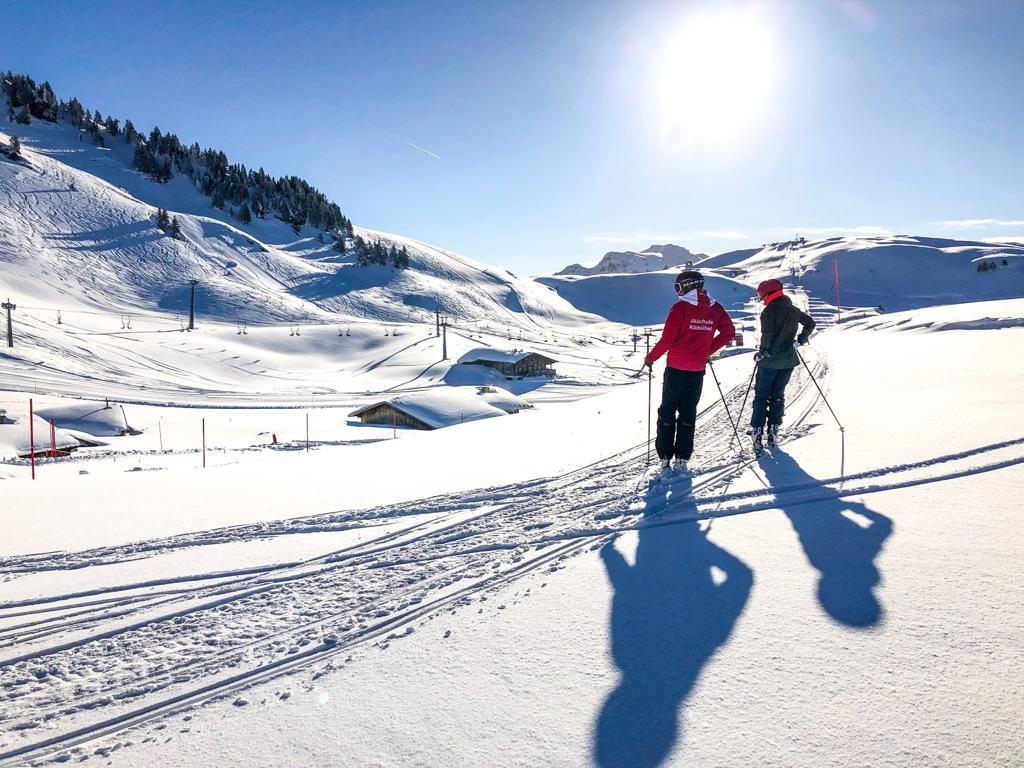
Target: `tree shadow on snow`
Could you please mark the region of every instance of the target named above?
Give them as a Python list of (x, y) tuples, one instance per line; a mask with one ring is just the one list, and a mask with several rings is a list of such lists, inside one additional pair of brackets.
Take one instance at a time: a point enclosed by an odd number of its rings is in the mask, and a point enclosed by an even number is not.
[[(835, 620), (850, 627), (865, 628), (878, 624), (884, 612), (874, 590), (881, 578), (875, 560), (894, 528), (891, 519), (870, 509), (864, 504), (836, 497), (804, 504), (779, 505), (790, 521), (809, 562), (820, 573), (816, 596), (824, 610)], [(792, 457), (780, 452), (774, 458), (761, 463), (770, 484), (774, 487), (817, 481), (797, 464)]]
[(66, 243), (80, 243), (76, 245), (66, 245), (62, 247), (75, 250), (106, 250), (118, 247), (136, 246), (164, 238), (167, 236), (157, 231), (153, 222), (148, 220), (139, 220), (98, 229), (69, 233), (56, 233), (45, 236), (49, 240), (62, 241)]
[[(619, 684), (606, 700), (597, 720), (594, 753), (595, 763), (605, 768), (624, 766), (640, 768), (662, 764), (679, 737), (679, 709), (695, 685), (704, 666), (729, 637), (747, 601), (753, 582), (753, 573), (744, 563), (710, 541), (698, 522), (641, 529), (634, 563), (631, 567), (611, 543), (600, 551), (614, 592), (610, 619), (612, 656), (622, 675)], [(672, 485), (673, 494), (685, 498), (689, 491), (682, 479)], [(655, 508), (663, 491), (655, 486), (648, 495), (649, 506)]]

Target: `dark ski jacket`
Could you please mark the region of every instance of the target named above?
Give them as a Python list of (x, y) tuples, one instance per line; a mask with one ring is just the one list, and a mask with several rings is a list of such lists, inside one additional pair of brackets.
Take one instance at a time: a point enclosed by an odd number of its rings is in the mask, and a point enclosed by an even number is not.
[[(815, 321), (808, 315), (793, 305), (790, 298), (780, 292), (773, 297), (769, 296), (761, 316), (761, 329), (760, 352), (764, 355), (759, 365), (764, 368), (777, 369), (795, 368), (799, 362), (797, 353), (793, 346), (794, 340), (802, 344), (806, 343), (815, 327)], [(798, 336), (798, 326), (803, 326)]]

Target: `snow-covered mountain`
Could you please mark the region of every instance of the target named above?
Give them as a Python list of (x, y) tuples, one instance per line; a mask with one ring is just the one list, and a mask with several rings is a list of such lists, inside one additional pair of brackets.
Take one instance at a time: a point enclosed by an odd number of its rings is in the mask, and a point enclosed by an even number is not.
[[(154, 311), (187, 316), (191, 278), (198, 278), (197, 309), (200, 316), (229, 321), (266, 322), (328, 322), (349, 317), (394, 322), (428, 321), (438, 307), (449, 317), (462, 320), (489, 319), (519, 327), (548, 321), (575, 326), (590, 320), (549, 289), (500, 267), (491, 267), (407, 237), (354, 228), (365, 240), (408, 248), (410, 268), (359, 266), (353, 253), (337, 253), (330, 237), (306, 226), (296, 235), (288, 224), (275, 218), (255, 219), (246, 226), (225, 211), (212, 208), (209, 200), (186, 177), (176, 176), (161, 184), (132, 169), (130, 146), (115, 140), (108, 149), (80, 139), (81, 133), (71, 125), (35, 121), (30, 125), (0, 124), (0, 140), (6, 145), (15, 134), (21, 139), (23, 160), (16, 162), (0, 154), (0, 292), (33, 305), (45, 304), (54, 309), (82, 306), (108, 311)], [(181, 237), (173, 238), (155, 225), (157, 208), (164, 208), (180, 222)]]
[(836, 304), (835, 269), (838, 263), (840, 286), (839, 302), (844, 306), (873, 307), (888, 312), (929, 306), (1024, 296), (1024, 245), (988, 243), (913, 236), (887, 236), (883, 237), (841, 237), (809, 242), (796, 241), (772, 244), (761, 248), (734, 251), (703, 259), (697, 266), (700, 270), (713, 269), (752, 285), (769, 278), (779, 278), (802, 287), (814, 298)]
[(573, 264), (556, 273), (556, 276), (566, 275), (585, 276), (604, 274), (637, 273), (654, 272), (706, 258), (706, 254), (695, 254), (681, 246), (670, 244), (652, 245), (643, 251), (607, 252), (595, 267), (585, 267), (579, 264)]
[[(637, 326), (663, 323), (670, 307), (677, 300), (674, 291), (674, 283), (678, 269), (667, 269), (662, 271), (631, 274), (607, 274), (587, 276), (563, 275), (537, 278), (538, 282), (552, 288), (564, 299), (580, 310), (598, 315), (612, 321)], [(746, 304), (756, 297), (755, 290), (749, 284), (712, 270), (704, 270), (705, 286), (711, 296), (720, 302), (731, 313), (741, 312)]]

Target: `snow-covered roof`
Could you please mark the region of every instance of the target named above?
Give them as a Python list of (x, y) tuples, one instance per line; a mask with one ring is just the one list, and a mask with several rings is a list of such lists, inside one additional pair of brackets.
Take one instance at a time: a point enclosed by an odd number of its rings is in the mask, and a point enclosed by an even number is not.
[(46, 420), (54, 419), (59, 427), (86, 433), (92, 436), (116, 436), (124, 434), (128, 426), (123, 408), (117, 404), (109, 406), (87, 401), (58, 406), (40, 407), (35, 413)]
[(472, 386), (456, 387), (439, 387), (427, 391), (411, 393), (369, 405), (352, 412), (348, 416), (355, 417), (386, 403), (435, 429), (468, 421), (505, 415), (511, 411), (533, 407), (528, 402), (506, 390), (493, 387), (484, 388)]
[(482, 347), (471, 350), (463, 355), (458, 362), (465, 364), (480, 362), (500, 362), (513, 363), (520, 362), (533, 354), (551, 362), (556, 362), (551, 358), (531, 350), (518, 349), (512, 350), (504, 350)]
[[(29, 428), (27, 407), (23, 413), (12, 412), (8, 411), (7, 418), (15, 423), (0, 423), (0, 457), (10, 457), (28, 455), (31, 449), (32, 439)], [(33, 421), (35, 453), (39, 454), (51, 447), (49, 423), (35, 414)], [(56, 432), (56, 445), (57, 449), (77, 448), (82, 444), (70, 434), (58, 428)]]

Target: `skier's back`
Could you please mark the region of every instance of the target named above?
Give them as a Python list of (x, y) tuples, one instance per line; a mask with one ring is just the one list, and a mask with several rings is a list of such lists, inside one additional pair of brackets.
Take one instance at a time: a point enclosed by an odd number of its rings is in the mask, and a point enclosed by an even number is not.
[(800, 361), (794, 344), (805, 345), (815, 327), (815, 320), (795, 306), (790, 298), (784, 294), (781, 282), (772, 278), (763, 282), (757, 287), (758, 296), (765, 306), (761, 316), (761, 339), (758, 353), (755, 357), (757, 373), (751, 423), (755, 452), (760, 450), (766, 424), (768, 428), (768, 443), (773, 446), (776, 442), (784, 411), (785, 391), (793, 370)]
[(677, 468), (684, 469), (693, 452), (696, 414), (708, 358), (734, 338), (735, 328), (725, 309), (704, 290), (704, 278), (699, 272), (689, 270), (681, 273), (676, 279), (675, 290), (679, 299), (670, 310), (660, 339), (644, 361), (648, 368), (667, 351), (668, 355), (661, 405), (658, 410), (656, 450), (665, 470), (674, 456)]

